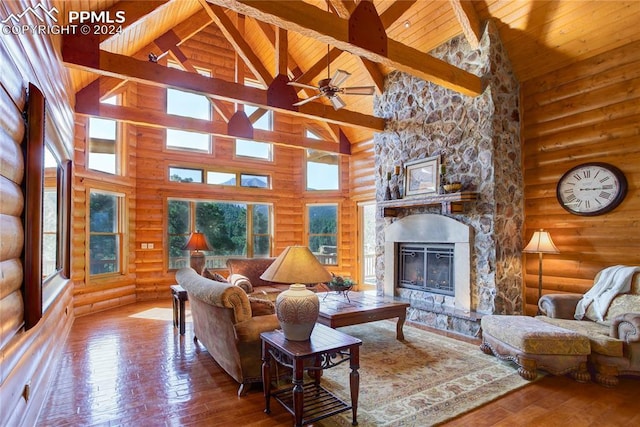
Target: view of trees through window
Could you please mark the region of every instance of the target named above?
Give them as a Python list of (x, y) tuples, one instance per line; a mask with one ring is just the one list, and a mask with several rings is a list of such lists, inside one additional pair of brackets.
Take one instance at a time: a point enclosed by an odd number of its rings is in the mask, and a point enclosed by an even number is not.
[(325, 205), (309, 205), (307, 210), (308, 218), (308, 234), (309, 248), (322, 264), (333, 265), (337, 265), (337, 217), (338, 207), (335, 203)]
[(271, 239), (271, 207), (267, 204), (233, 203), (210, 201), (200, 201), (168, 200), (168, 209), (169, 269), (181, 268), (189, 265), (189, 252), (182, 249), (192, 231), (198, 231), (204, 233), (212, 247), (212, 251), (205, 251), (206, 263), (207, 268), (224, 268), (227, 257), (270, 257)]
[(105, 193), (91, 190), (90, 195), (89, 219), (90, 231), (89, 241), (90, 249), (90, 275), (96, 275), (110, 273), (117, 273), (121, 271), (121, 245), (122, 237), (121, 235), (120, 214), (123, 196), (111, 193)]

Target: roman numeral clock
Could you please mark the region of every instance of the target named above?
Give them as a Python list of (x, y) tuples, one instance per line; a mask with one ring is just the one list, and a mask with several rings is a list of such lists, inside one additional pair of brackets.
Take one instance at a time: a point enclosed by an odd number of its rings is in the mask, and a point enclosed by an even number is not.
[(627, 181), (622, 171), (613, 165), (600, 162), (593, 162), (579, 165), (567, 171), (560, 179), (557, 185), (557, 199), (564, 209), (573, 214), (585, 216), (592, 216), (607, 213), (619, 205), (625, 197), (627, 190)]

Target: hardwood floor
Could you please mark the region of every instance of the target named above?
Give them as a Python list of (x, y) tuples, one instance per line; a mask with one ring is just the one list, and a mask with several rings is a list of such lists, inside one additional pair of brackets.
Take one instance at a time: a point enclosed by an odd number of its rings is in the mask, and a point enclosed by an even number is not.
[[(119, 425), (142, 426), (290, 426), (293, 418), (276, 402), (271, 403), (272, 414), (263, 414), (264, 402), (260, 387), (253, 387), (247, 396), (240, 398), (236, 396), (238, 386), (211, 358), (205, 348), (192, 340), (191, 324), (188, 319), (186, 335), (180, 336), (172, 323), (171, 300), (138, 303), (76, 319), (62, 355), (56, 377), (38, 422), (38, 426), (96, 426)], [(640, 379), (622, 378), (618, 388), (608, 389), (593, 383), (579, 384), (568, 378), (549, 376), (450, 422), (445, 426), (623, 426), (640, 425)]]

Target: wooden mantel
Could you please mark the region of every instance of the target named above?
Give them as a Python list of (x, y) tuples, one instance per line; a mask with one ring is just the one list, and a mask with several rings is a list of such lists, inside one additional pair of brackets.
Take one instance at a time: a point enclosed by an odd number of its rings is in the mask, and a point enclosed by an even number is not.
[(460, 213), (464, 211), (464, 205), (477, 199), (477, 192), (462, 191), (453, 193), (416, 196), (393, 200), (380, 201), (376, 203), (382, 217), (396, 217), (401, 210), (409, 208), (441, 205), (441, 210), (442, 214)]

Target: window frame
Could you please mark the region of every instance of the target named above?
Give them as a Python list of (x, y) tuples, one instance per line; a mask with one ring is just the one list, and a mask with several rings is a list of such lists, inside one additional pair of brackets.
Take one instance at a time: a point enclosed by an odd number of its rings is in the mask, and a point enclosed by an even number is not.
[[(123, 124), (117, 120), (95, 116), (90, 116), (87, 121), (86, 144), (86, 169), (90, 171), (115, 176), (123, 176), (125, 173), (125, 168), (122, 161), (126, 156), (123, 145)], [(115, 158), (114, 173), (99, 169), (95, 169), (90, 166), (91, 162), (91, 139), (91, 132), (92, 126), (91, 122), (96, 119), (106, 121), (114, 122), (115, 126), (114, 145), (114, 154)], [(112, 105), (122, 105), (122, 95), (114, 95), (103, 99), (99, 102), (102, 103)], [(114, 102), (110, 102), (112, 98)]]
[[(322, 265), (334, 267), (340, 265), (340, 248), (341, 244), (340, 239), (340, 203), (336, 202), (320, 202), (316, 203), (305, 203), (305, 224), (306, 244)], [(335, 234), (331, 233), (311, 233), (311, 220), (310, 209), (314, 207), (320, 207), (323, 206), (335, 206), (336, 210), (336, 221)], [(336, 248), (335, 263), (326, 263), (322, 261), (312, 249), (310, 245), (312, 237), (321, 237), (323, 236), (335, 236)]]
[[(190, 235), (195, 230), (196, 218), (196, 207), (198, 203), (235, 204), (246, 205), (246, 255), (239, 254), (221, 255), (216, 256), (231, 258), (231, 257), (238, 258), (244, 257), (249, 258), (253, 258), (255, 254), (254, 240), (256, 236), (265, 237), (265, 233), (258, 233), (254, 231), (253, 214), (253, 210), (256, 205), (268, 206), (268, 224), (269, 250), (267, 257), (271, 257), (273, 253), (274, 235), (274, 208), (272, 203), (266, 202), (250, 201), (252, 202), (243, 201), (200, 199), (189, 199), (173, 197), (166, 197), (165, 204), (167, 210), (166, 221), (166, 231), (167, 247), (165, 259), (167, 264), (167, 271), (175, 271), (182, 267), (172, 267), (170, 242), (172, 241), (172, 236), (183, 236), (185, 243)], [(188, 203), (189, 211), (188, 233), (169, 233), (169, 202), (184, 202)], [(209, 242), (214, 248), (216, 242)], [(185, 256), (188, 266), (188, 252)]]
[[(127, 238), (127, 230), (125, 226), (127, 222), (127, 194), (95, 187), (91, 187), (86, 189), (86, 208), (89, 215), (85, 254), (86, 276), (89, 282), (99, 281), (104, 278), (108, 279), (117, 276), (121, 276), (126, 274), (126, 256), (125, 245)], [(118, 243), (117, 246), (117, 271), (95, 274), (91, 273), (91, 240), (93, 235), (116, 235)], [(91, 194), (93, 193), (116, 196), (116, 207), (117, 211), (114, 217), (117, 221), (116, 232), (91, 232)]]

